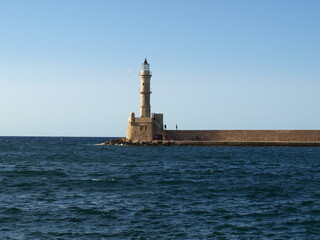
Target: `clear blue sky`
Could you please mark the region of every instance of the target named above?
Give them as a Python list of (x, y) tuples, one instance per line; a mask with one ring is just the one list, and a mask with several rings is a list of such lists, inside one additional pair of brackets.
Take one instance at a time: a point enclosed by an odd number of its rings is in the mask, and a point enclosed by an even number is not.
[(129, 113), (133, 111), (139, 114), (139, 73), (142, 62), (147, 57), (153, 73), (151, 102), (152, 112), (163, 113), (167, 127), (173, 129), (177, 123), (180, 129), (320, 129), (320, 1), (315, 0), (146, 0), (0, 0), (0, 136), (125, 136)]

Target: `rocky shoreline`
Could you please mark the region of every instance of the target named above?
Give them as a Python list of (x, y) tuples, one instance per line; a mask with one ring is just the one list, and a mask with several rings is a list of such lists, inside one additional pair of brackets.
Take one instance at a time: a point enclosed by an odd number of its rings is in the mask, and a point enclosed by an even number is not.
[(141, 141), (127, 141), (126, 138), (116, 138), (104, 143), (103, 145), (115, 145), (138, 146), (241, 146), (246, 147), (253, 146), (266, 146), (270, 147), (274, 146), (297, 147), (320, 147), (320, 142), (272, 142), (268, 141), (262, 142), (263, 141), (257, 142), (244, 142), (246, 141), (238, 142), (233, 142), (211, 141), (195, 141), (173, 140), (163, 140)]

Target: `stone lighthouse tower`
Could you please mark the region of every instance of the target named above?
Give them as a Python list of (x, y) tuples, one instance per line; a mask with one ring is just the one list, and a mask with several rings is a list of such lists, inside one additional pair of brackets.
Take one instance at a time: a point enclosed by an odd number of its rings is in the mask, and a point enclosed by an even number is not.
[(163, 139), (166, 135), (163, 129), (163, 114), (151, 113), (150, 95), (151, 95), (150, 81), (152, 75), (150, 70), (150, 66), (146, 59), (142, 65), (142, 69), (140, 72), (140, 117), (135, 117), (135, 113), (131, 111), (128, 121), (128, 125), (126, 137), (127, 141), (149, 141)]
[(150, 95), (151, 94), (150, 87), (150, 80), (152, 75), (150, 70), (150, 66), (147, 61), (146, 58), (144, 62), (142, 65), (142, 69), (140, 72), (140, 116), (141, 118), (146, 117), (150, 117), (151, 115)]

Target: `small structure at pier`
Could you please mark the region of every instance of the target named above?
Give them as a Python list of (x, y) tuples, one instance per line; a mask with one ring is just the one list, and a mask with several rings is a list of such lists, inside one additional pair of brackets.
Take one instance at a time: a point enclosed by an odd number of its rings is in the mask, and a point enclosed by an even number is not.
[(162, 140), (166, 138), (166, 134), (163, 128), (163, 114), (159, 113), (151, 113), (150, 97), (151, 93), (150, 82), (152, 74), (150, 70), (150, 66), (146, 59), (142, 65), (142, 69), (140, 72), (140, 117), (136, 117), (134, 112), (131, 112), (128, 121), (128, 125), (126, 139), (128, 141), (134, 142), (135, 141), (143, 141)]

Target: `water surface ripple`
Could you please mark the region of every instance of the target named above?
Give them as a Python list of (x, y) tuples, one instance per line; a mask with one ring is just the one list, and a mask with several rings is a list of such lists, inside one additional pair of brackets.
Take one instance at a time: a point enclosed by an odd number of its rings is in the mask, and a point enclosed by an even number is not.
[(135, 147), (94, 145), (108, 139), (105, 138), (50, 138), (28, 137), (0, 137), (0, 239), (298, 239), (320, 239), (320, 148), (252, 147)]

